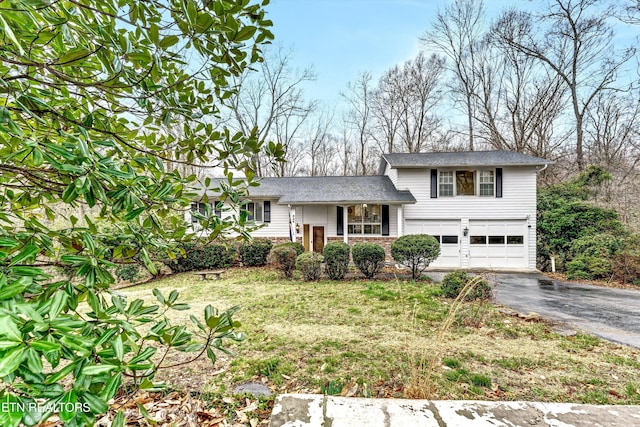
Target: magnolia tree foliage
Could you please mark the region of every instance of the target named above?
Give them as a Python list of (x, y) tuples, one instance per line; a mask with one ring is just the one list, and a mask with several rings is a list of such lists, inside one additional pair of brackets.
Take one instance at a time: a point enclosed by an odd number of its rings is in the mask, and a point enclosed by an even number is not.
[[(222, 312), (207, 306), (202, 321), (191, 315), (194, 333), (182, 325), (173, 325), (163, 316), (168, 309), (186, 310), (189, 306), (177, 302), (177, 291), (164, 295), (154, 290), (156, 303), (148, 306), (141, 300), (130, 301), (109, 289), (112, 263), (138, 257), (153, 273), (152, 248), (160, 246), (175, 257), (170, 244), (186, 238), (182, 211), (189, 206), (195, 176), (183, 176), (176, 164), (220, 165), (230, 177), (222, 186), (222, 197), (237, 204), (246, 186), (233, 178), (231, 170), (243, 170), (252, 186), (251, 157), (264, 150), (274, 159), (282, 158), (281, 147), (271, 143), (262, 148), (255, 129), (248, 134), (234, 134), (213, 124), (220, 108), (233, 91), (226, 82), (260, 60), (259, 45), (272, 38), (262, 5), (249, 4), (249, 0), (229, 1), (168, 0), (143, 2), (118, 0), (7, 1), (0, 2), (0, 285), (0, 400), (15, 404), (0, 413), (0, 425), (35, 424), (56, 412), (67, 425), (93, 425), (97, 415), (106, 412), (108, 402), (125, 382), (144, 388), (154, 387), (153, 376), (169, 349), (193, 352), (193, 358), (206, 354), (214, 361), (216, 349), (224, 349), (222, 338), (243, 339), (232, 316), (235, 309)], [(228, 220), (202, 220), (213, 238), (229, 231), (245, 232), (247, 214), (240, 209)], [(101, 223), (129, 236), (127, 243), (109, 249), (100, 242)], [(58, 280), (47, 274), (50, 266), (63, 267), (74, 279)], [(112, 423), (122, 426), (125, 417), (121, 411)], [(66, 212), (89, 212), (93, 214), (57, 214), (66, 205)]]

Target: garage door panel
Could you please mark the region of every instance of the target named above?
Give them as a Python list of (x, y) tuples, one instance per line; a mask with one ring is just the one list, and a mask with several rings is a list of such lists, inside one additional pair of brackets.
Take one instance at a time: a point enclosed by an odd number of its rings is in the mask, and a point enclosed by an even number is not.
[(469, 266), (480, 268), (524, 268), (528, 267), (527, 251), (525, 245), (525, 234), (527, 230), (527, 224), (525, 220), (470, 220), (469, 225), (471, 241), (479, 244), (470, 244), (470, 254)]
[(460, 220), (407, 220), (405, 224), (406, 234), (426, 234), (434, 236), (441, 242), (440, 246), (441, 252), (438, 258), (431, 263), (430, 266), (437, 267), (452, 267), (456, 268), (460, 267)]

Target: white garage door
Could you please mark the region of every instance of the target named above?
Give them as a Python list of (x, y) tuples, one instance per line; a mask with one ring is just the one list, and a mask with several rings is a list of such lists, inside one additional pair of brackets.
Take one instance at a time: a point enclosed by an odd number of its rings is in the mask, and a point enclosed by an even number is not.
[(440, 242), (441, 254), (430, 266), (437, 267), (447, 267), (460, 268), (460, 220), (406, 220), (405, 227), (405, 234), (426, 234), (434, 236)]
[(469, 224), (469, 267), (496, 268), (528, 268), (528, 256), (526, 242), (527, 223), (523, 220), (471, 220)]

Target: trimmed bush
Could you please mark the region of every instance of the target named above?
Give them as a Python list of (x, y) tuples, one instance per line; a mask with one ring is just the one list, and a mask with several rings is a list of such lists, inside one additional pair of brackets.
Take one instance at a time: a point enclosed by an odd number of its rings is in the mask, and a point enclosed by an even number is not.
[(322, 268), (323, 256), (317, 253), (313, 252), (309, 252), (301, 254), (297, 257), (296, 262), (296, 268), (302, 272), (305, 281), (317, 281), (320, 277), (322, 272)]
[(296, 266), (296, 261), (298, 254), (291, 243), (285, 243), (274, 246), (269, 256), (271, 261), (285, 276), (287, 278), (291, 279)]
[(406, 235), (399, 238), (394, 241), (391, 246), (391, 255), (397, 262), (411, 269), (413, 279), (417, 279), (421, 274), (440, 254), (440, 249), (439, 242), (433, 236), (424, 234), (417, 234), (413, 235)]
[(385, 259), (385, 250), (379, 245), (371, 243), (355, 243), (352, 248), (352, 257), (354, 262), (357, 267), (367, 279), (373, 279), (384, 265)]
[(286, 243), (281, 243), (276, 246), (281, 247), (287, 247), (291, 248), (296, 252), (296, 256), (300, 255), (305, 252), (304, 251), (304, 247), (302, 243), (296, 242), (284, 242)]
[(126, 265), (121, 265), (117, 267), (115, 271), (115, 275), (121, 280), (132, 282), (138, 278), (140, 273), (138, 264), (124, 264)]
[(200, 270), (230, 267), (233, 263), (237, 254), (233, 247), (219, 244), (213, 244), (205, 246), (200, 246), (189, 243), (181, 244), (181, 246), (185, 253), (184, 257), (179, 257), (175, 259), (163, 262), (175, 273)]
[(587, 280), (607, 278), (611, 276), (612, 268), (612, 264), (608, 257), (586, 256), (580, 256), (566, 263), (566, 271), (568, 279), (577, 280)]
[(350, 248), (348, 244), (343, 242), (333, 242), (327, 244), (324, 248), (323, 253), (326, 266), (326, 272), (331, 280), (339, 280), (343, 279), (348, 269), (350, 253)]
[[(448, 298), (457, 298), (463, 289), (472, 278), (464, 271), (459, 270), (446, 274), (443, 279), (441, 286), (443, 295)], [(469, 292), (465, 298), (466, 301), (481, 300), (487, 300), (491, 298), (492, 294), (492, 289), (488, 281), (481, 279), (474, 285), (473, 289)]]
[(266, 265), (268, 256), (273, 246), (271, 241), (267, 239), (257, 238), (251, 241), (244, 242), (240, 245), (239, 252), (240, 259), (244, 266), (262, 266)]

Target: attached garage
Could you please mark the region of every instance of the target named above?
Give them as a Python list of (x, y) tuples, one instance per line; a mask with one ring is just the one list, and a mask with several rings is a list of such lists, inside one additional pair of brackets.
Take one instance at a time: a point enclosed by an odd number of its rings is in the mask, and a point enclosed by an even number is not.
[(526, 220), (469, 220), (469, 268), (528, 268), (527, 238), (528, 230)]
[(405, 229), (406, 234), (426, 234), (434, 236), (440, 242), (441, 252), (440, 256), (430, 265), (434, 267), (460, 267), (460, 248), (461, 240), (460, 236), (461, 224), (460, 220), (411, 220), (406, 220)]
[(432, 267), (453, 268), (511, 268), (515, 269), (528, 268), (529, 257), (528, 248), (528, 226), (526, 220), (468, 220), (468, 228), (466, 220), (427, 220), (407, 219), (405, 225), (405, 234), (428, 234), (433, 236), (441, 243), (441, 255), (431, 265)]

